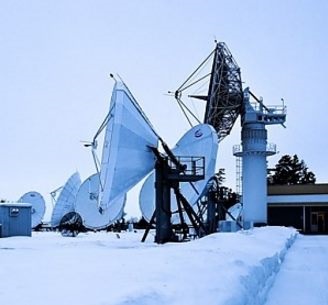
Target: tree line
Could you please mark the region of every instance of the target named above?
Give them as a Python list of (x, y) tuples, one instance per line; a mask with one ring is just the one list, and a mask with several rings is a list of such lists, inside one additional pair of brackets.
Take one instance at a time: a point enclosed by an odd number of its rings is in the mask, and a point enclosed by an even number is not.
[(269, 169), (268, 178), (268, 185), (285, 185), (306, 184), (315, 184), (316, 180), (315, 174), (309, 170), (304, 160), (300, 160), (296, 154), (292, 156), (288, 155), (283, 155), (273, 169)]

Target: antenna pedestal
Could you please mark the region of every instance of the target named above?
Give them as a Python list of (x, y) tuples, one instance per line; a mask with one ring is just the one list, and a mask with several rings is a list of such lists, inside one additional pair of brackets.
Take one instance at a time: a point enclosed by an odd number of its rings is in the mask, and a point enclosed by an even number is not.
[(216, 195), (215, 191), (211, 191), (208, 193), (207, 206), (207, 225), (209, 233), (213, 233), (216, 232), (217, 228), (217, 207), (215, 195)]
[[(155, 155), (157, 159), (155, 167), (155, 187), (156, 199), (155, 210), (150, 223), (150, 227), (156, 220), (156, 231), (155, 242), (161, 244), (168, 242), (174, 242), (178, 241), (178, 237), (173, 231), (171, 219), (172, 214), (171, 207), (171, 189), (173, 189), (176, 195), (180, 219), (183, 228), (186, 224), (182, 213), (185, 212), (196, 231), (198, 236), (200, 235), (200, 228), (205, 229), (195, 212), (179, 190), (179, 182), (193, 182), (201, 180), (205, 178), (204, 167), (205, 161), (204, 157), (173, 157), (175, 158), (164, 157), (155, 149), (153, 149)], [(142, 240), (144, 241), (150, 229), (147, 229)]]
[(168, 174), (169, 168), (166, 162), (156, 162), (155, 171), (155, 182), (156, 204), (155, 214), (156, 220), (156, 231), (155, 242), (160, 244), (165, 243), (171, 241), (176, 241), (176, 237), (173, 232), (171, 222), (171, 186), (170, 181), (166, 178)]
[(205, 159), (202, 157), (177, 157), (173, 160), (168, 158), (159, 157), (155, 165), (156, 177), (155, 183), (156, 193), (156, 208), (155, 212), (156, 222), (156, 231), (155, 242), (162, 244), (170, 241), (173, 242), (178, 241), (178, 237), (173, 232), (171, 220), (171, 189), (174, 189), (176, 194), (179, 208), (180, 220), (182, 225), (185, 224), (181, 210), (182, 210), (181, 204), (194, 226), (198, 226), (193, 218), (192, 209), (188, 203), (179, 191), (179, 182), (193, 182), (205, 179), (204, 168)]

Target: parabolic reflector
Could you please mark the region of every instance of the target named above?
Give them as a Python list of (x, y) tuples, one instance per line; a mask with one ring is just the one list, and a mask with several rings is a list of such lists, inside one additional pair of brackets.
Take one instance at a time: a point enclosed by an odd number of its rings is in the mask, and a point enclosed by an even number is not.
[(158, 143), (158, 138), (153, 128), (138, 104), (124, 83), (120, 82), (116, 82), (112, 94), (110, 108), (110, 115), (106, 130), (102, 155), (100, 174), (99, 197), (99, 205), (104, 211), (108, 208), (117, 200), (122, 201), (124, 194), (136, 184), (154, 168), (155, 158), (149, 147), (157, 147)]
[(53, 211), (52, 210), (51, 225), (52, 227), (56, 227), (60, 225), (63, 216), (71, 212), (74, 212), (74, 207), (77, 193), (79, 188), (81, 184), (81, 180), (78, 172), (76, 172), (68, 179), (61, 191), (55, 204)]
[(32, 228), (35, 228), (42, 223), (42, 220), (44, 216), (45, 212), (45, 201), (41, 194), (37, 192), (32, 191), (23, 195), (17, 202), (28, 203), (32, 205), (31, 210), (31, 218), (32, 216), (31, 222)]
[[(194, 156), (205, 157), (205, 179), (196, 182), (190, 183), (185, 182), (180, 184), (180, 188), (181, 192), (191, 205), (195, 205), (206, 189), (209, 180), (215, 173), (215, 168), (218, 146), (218, 137), (216, 132), (213, 127), (207, 124), (199, 124), (188, 131), (178, 142), (172, 151), (175, 156)], [(139, 197), (139, 204), (143, 217), (149, 222), (155, 210), (155, 174), (153, 171), (145, 181), (142, 187)], [(174, 193), (171, 190), (171, 211), (177, 211), (177, 205)]]
[(105, 228), (116, 221), (122, 217), (126, 198), (125, 194), (118, 198), (112, 201), (110, 205), (100, 214), (98, 205), (99, 187), (99, 174), (94, 174), (85, 180), (80, 187), (77, 194), (76, 198), (75, 207), (75, 211), (81, 216), (84, 226), (89, 229), (96, 230)]

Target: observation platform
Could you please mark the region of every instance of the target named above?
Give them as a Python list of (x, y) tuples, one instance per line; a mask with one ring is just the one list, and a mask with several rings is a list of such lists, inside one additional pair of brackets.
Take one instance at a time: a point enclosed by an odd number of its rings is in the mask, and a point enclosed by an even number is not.
[[(272, 156), (276, 154), (277, 152), (276, 144), (272, 143), (268, 143), (266, 146), (266, 148), (265, 152), (266, 156)], [(233, 148), (233, 155), (237, 157), (242, 157), (244, 154), (245, 153), (242, 148), (242, 145), (234, 145)], [(264, 152), (256, 149), (251, 149), (246, 151), (248, 152), (246, 153), (255, 152), (253, 153), (260, 152)]]
[(251, 123), (262, 123), (266, 125), (282, 124), (285, 122), (286, 118), (286, 106), (275, 106), (277, 105), (271, 106), (264, 106), (263, 104), (255, 103), (249, 103), (248, 107), (246, 107), (246, 109), (245, 113), (243, 117), (244, 122)]
[(172, 161), (170, 158), (165, 158), (168, 165), (170, 169), (167, 174), (167, 178), (171, 181), (188, 182), (193, 182), (205, 179), (205, 158), (196, 156), (188, 157), (190, 156), (176, 156), (177, 163)]

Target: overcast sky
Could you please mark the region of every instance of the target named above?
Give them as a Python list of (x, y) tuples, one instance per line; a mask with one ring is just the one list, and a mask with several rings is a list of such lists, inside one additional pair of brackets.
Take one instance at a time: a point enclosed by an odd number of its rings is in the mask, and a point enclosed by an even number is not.
[[(263, 98), (266, 105), (279, 104), (282, 96), (288, 108), (286, 127), (274, 126), (268, 128), (269, 141), (277, 144), (280, 154), (268, 160), (272, 167), (283, 154), (297, 154), (316, 175), (318, 182), (328, 182), (327, 158), (328, 148), (327, 123), (328, 106), (327, 95), (328, 47), (328, 1), (320, 1), (277, 1), (197, 1), (193, 0), (177, 1), (113, 1), (109, 0), (71, 1), (55, 0), (24, 1), (2, 0), (0, 4), (0, 87), (1, 115), (0, 127), (1, 147), (0, 167), (1, 171), (0, 198), (16, 200), (24, 193), (31, 190), (39, 191), (50, 203), (49, 193), (65, 182), (74, 171), (79, 170), (82, 181), (95, 172), (90, 152), (79, 141), (91, 139), (108, 111), (113, 81), (107, 78), (110, 72), (121, 75), (161, 136), (172, 146), (189, 127), (173, 98), (164, 94), (169, 90), (175, 90), (214, 47), (214, 39), (226, 42), (241, 69), (244, 86), (250, 86), (252, 91)], [(222, 142), (219, 148), (218, 167), (226, 168), (228, 185), (235, 188), (235, 159), (232, 155), (232, 145), (240, 143), (240, 125), (236, 124), (231, 135)], [(137, 211), (137, 191), (129, 195), (128, 210)]]

